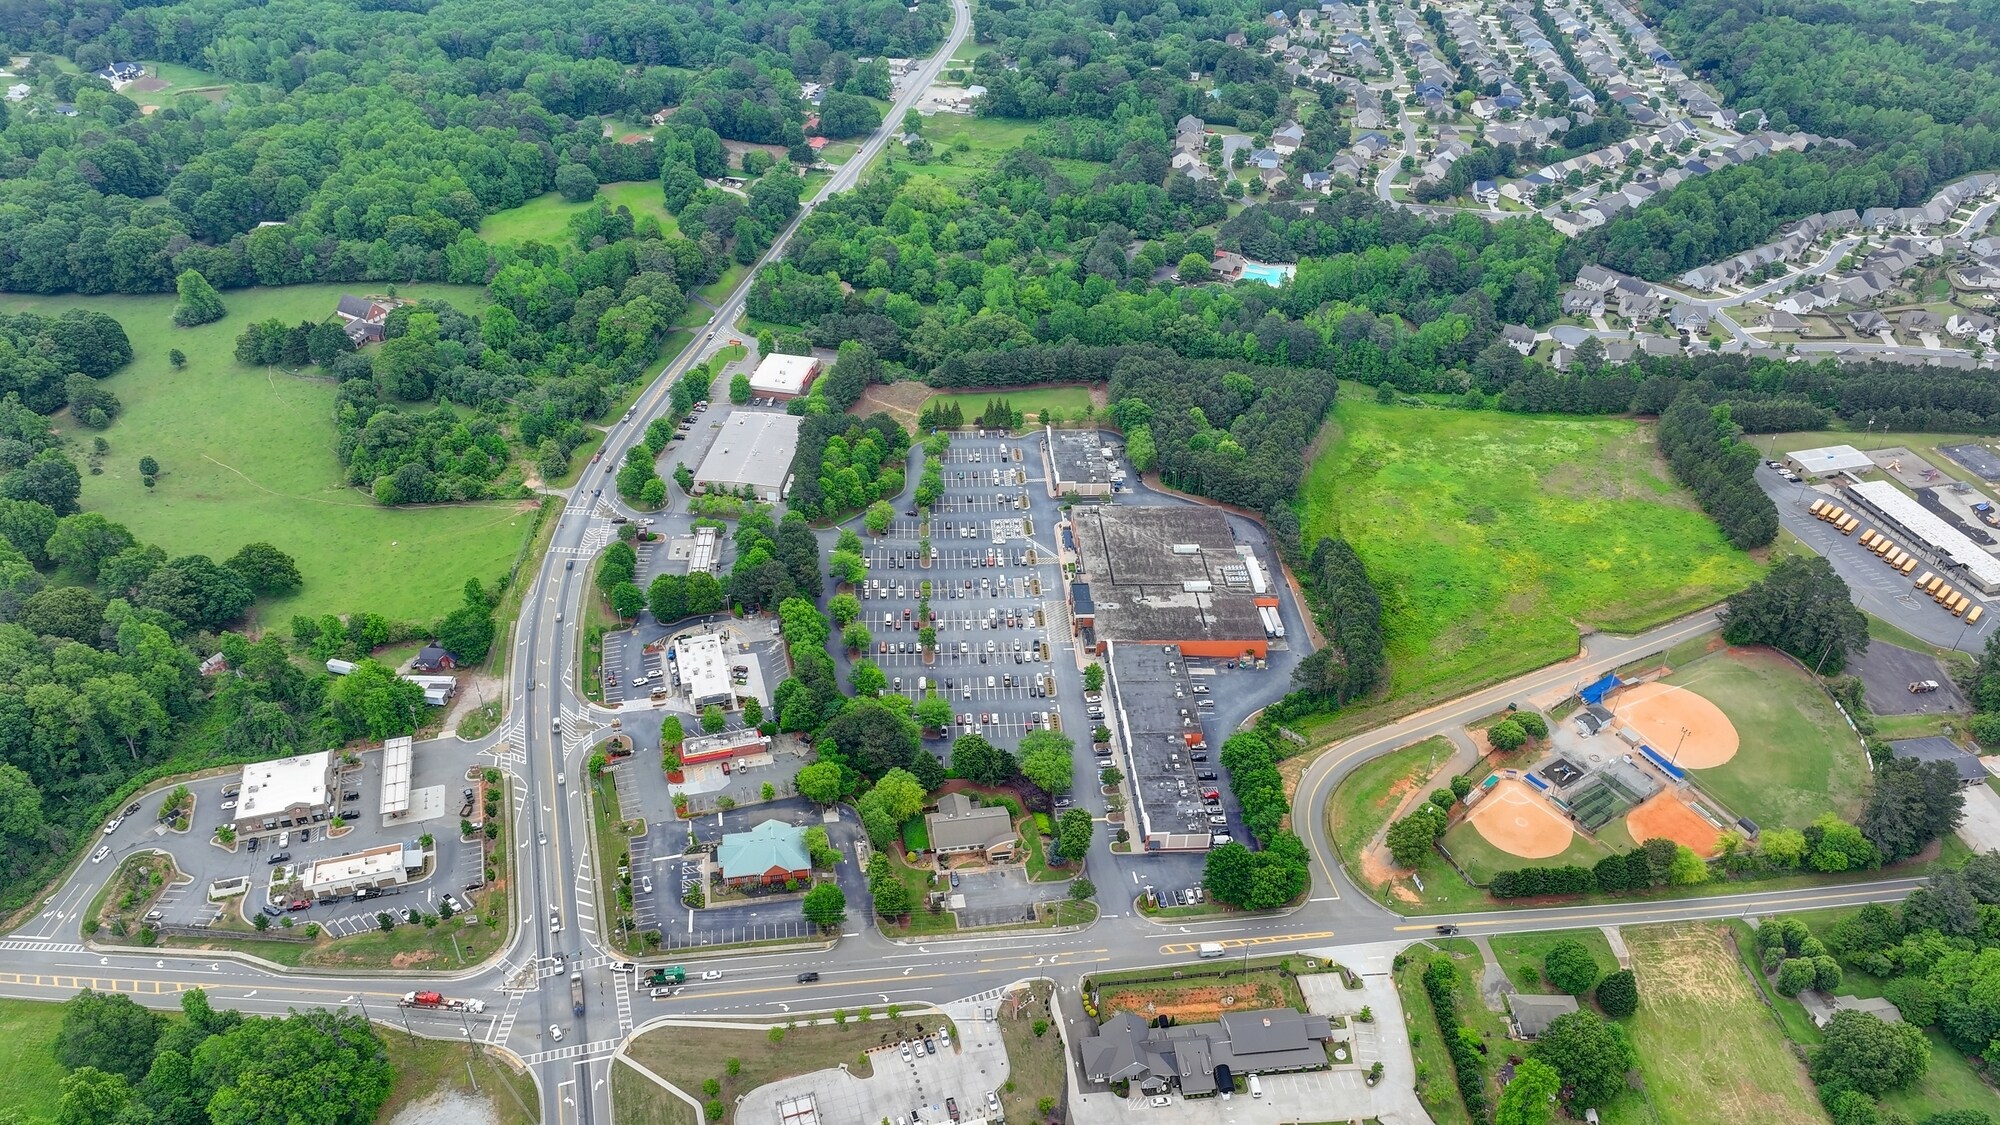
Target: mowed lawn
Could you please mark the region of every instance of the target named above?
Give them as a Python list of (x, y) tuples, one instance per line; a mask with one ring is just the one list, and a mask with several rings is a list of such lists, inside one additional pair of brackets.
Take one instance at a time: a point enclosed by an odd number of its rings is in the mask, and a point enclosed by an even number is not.
[(1792, 1055), (1777, 1024), (1762, 1006), (1719, 924), (1695, 922), (1622, 929), (1642, 997), (1637, 1014), (1624, 1021), (1639, 1055), (1645, 1093), (1625, 1093), (1599, 1111), (1604, 1125), (1761, 1125), (1827, 1121), (1802, 1066)]
[[(233, 340), (250, 321), (276, 317), (289, 322), (327, 317), (342, 292), (371, 292), (370, 286), (312, 285), (223, 292), (228, 317), (193, 330), (172, 327), (173, 295), (26, 298), (9, 296), (3, 307), (52, 314), (74, 306), (100, 310), (119, 318), (131, 338), (136, 358), (104, 383), (124, 403), (122, 415), (102, 434), (110, 444), (101, 475), (84, 475), (82, 503), (175, 555), (201, 552), (221, 561), (248, 541), (268, 541), (296, 557), (306, 582), (298, 595), (259, 604), (263, 623), (284, 625), (294, 613), (375, 611), (394, 618), (427, 621), (454, 607), (469, 576), (490, 584), (508, 568), (534, 518), (518, 501), (386, 509), (347, 485), (336, 454), (332, 381), (236, 365)], [(412, 286), (398, 290), (405, 297), (444, 297), (470, 313), (482, 299), (476, 287)], [(141, 456), (155, 456), (164, 470), (154, 490), (144, 488), (136, 464)], [(177, 372), (167, 360), (170, 348), (184, 350), (189, 364)], [(70, 427), (66, 434), (87, 446), (95, 433)]]
[(665, 210), (660, 183), (648, 180), (619, 182), (601, 186), (595, 200), (572, 204), (556, 192), (548, 192), (517, 207), (493, 213), (482, 220), (477, 233), (481, 239), (494, 244), (516, 243), (532, 239), (546, 242), (567, 241), (570, 237), (567, 224), (571, 216), (592, 206), (596, 200), (602, 200), (614, 209), (622, 205), (629, 208), (634, 216), (651, 215), (659, 221), (665, 234), (675, 234), (678, 229), (674, 218)]
[(1352, 390), (1338, 401), (1331, 426), (1299, 492), (1304, 541), (1340, 534), (1360, 553), (1384, 601), (1391, 690), (1400, 697), (1439, 698), (1549, 664), (1577, 652), (1580, 627), (1632, 633), (1716, 602), (1752, 582), (1759, 568), (1746, 554), (1731, 547), (1684, 490), (1675, 487), (1657, 453), (1651, 426), (1619, 419), (1547, 417), (1381, 405)]
[(1444, 736), (1435, 736), (1365, 762), (1341, 781), (1327, 805), (1328, 831), (1351, 875), (1360, 878), (1359, 863), (1362, 851), (1388, 821), (1405, 796), (1424, 783), (1424, 776), (1437, 763), (1450, 761), (1455, 749)]
[(989, 393), (960, 393), (931, 395), (919, 410), (956, 403), (963, 413), (967, 425), (975, 425), (978, 416), (993, 399), (1004, 399), (1013, 410), (1023, 415), (1026, 425), (1036, 426), (1042, 410), (1055, 409), (1065, 421), (1079, 419), (1085, 407), (1093, 402), (1090, 389), (1083, 386), (1058, 386), (1011, 390), (1002, 388)]
[(63, 1009), (60, 1004), (8, 999), (0, 1001), (0, 1071), (9, 1077), (0, 1086), (0, 1111), (17, 1111), (28, 1120), (54, 1120), (59, 1094), (58, 1083), (65, 1072), (54, 1057), (53, 1046), (61, 1026)]
[(1803, 826), (1828, 810), (1850, 820), (1859, 814), (1871, 774), (1859, 741), (1809, 675), (1778, 653), (1760, 649), (1729, 649), (1705, 656), (1678, 670), (1665, 681), (1695, 691), (1717, 705), (1737, 728), (1740, 744), (1736, 757), (1719, 767), (1689, 771), (1696, 782), (1737, 816), (1745, 816), (1763, 826)]

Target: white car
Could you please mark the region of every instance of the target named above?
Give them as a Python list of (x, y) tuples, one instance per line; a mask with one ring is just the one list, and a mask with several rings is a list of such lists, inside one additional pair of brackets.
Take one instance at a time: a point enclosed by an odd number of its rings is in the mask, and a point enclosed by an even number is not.
[(650, 876), (642, 876), (642, 893), (651, 894), (653, 890), (653, 883)]
[(123, 824), (123, 816), (111, 819), (104, 828), (104, 834), (107, 835), (114, 833)]
[(909, 1062), (913, 1059), (911, 1048), (907, 1041), (901, 1044), (901, 1056), (904, 1061)]
[(285, 848), (289, 846), (289, 832), (285, 831), (280, 834), (277, 845), (281, 849)]
[(1171, 1106), (1171, 1098), (1164, 1095), (1151, 1097), (1148, 1104), (1152, 1107), (1159, 1108)]
[(110, 847), (107, 843), (99, 847), (92, 855), (91, 860), (93, 864), (102, 862), (110, 853)]
[(550, 1025), (549, 1029), (552, 1040), (557, 1041), (561, 1041), (564, 1036), (564, 1030), (558, 1025)]
[(710, 970), (702, 973), (700, 979), (705, 980), (718, 980), (723, 978), (723, 972), (719, 970)]

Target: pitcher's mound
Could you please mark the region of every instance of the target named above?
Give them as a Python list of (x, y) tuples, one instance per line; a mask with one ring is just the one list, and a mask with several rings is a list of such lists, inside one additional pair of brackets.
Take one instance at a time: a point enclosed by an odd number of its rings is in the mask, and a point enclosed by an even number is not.
[(1559, 855), (1569, 847), (1573, 833), (1569, 823), (1523, 782), (1502, 778), (1473, 808), (1467, 817), (1483, 838), (1500, 849), (1525, 859), (1543, 859)]
[(1733, 759), (1739, 748), (1738, 733), (1725, 713), (1712, 702), (1691, 690), (1653, 681), (1619, 691), (1613, 709), (1617, 718), (1633, 729), (1662, 757), (1672, 759), (1680, 768), (1693, 769), (1715, 768)]

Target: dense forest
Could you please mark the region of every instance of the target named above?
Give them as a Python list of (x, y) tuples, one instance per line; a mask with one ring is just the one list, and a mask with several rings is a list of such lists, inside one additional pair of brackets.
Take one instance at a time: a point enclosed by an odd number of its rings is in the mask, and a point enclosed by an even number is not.
[[(315, 280), (486, 281), (493, 266), (475, 233), (481, 217), (558, 188), (588, 197), (588, 184), (657, 177), (676, 156), (673, 143), (617, 143), (657, 111), (671, 110), (676, 133), (696, 139), (678, 156), (719, 175), (720, 137), (783, 146), (799, 161), (811, 160), (800, 81), (823, 82), (840, 94), (886, 95), (889, 75), (879, 56), (915, 55), (938, 43), (949, 9), (881, 0), (635, 5), (609, 0), (563, 5), (452, 2), (396, 7), (195, 0), (176, 4), (29, 3), (0, 12), (0, 46), (41, 56), (23, 76), (35, 93), (0, 114), (0, 287), (17, 291), (160, 292), (190, 268), (221, 288)], [(48, 55), (65, 55), (88, 73), (114, 60), (162, 60), (207, 69), (237, 83), (220, 102), (190, 95), (152, 115), (96, 77), (62, 71)]]
[(2000, 165), (2000, 4), (1985, 0), (1920, 3), (1906, 0), (1650, 0), (1644, 8), (1659, 21), (1661, 37), (1689, 70), (1714, 83), (1728, 105), (1765, 109), (1773, 129), (1806, 131), (1852, 143), (1768, 157), (1700, 176), (1602, 227), (1590, 240), (1595, 258), (1612, 267), (1659, 280), (1765, 242), (1783, 223), (1831, 209), (1919, 205), (1946, 181)]

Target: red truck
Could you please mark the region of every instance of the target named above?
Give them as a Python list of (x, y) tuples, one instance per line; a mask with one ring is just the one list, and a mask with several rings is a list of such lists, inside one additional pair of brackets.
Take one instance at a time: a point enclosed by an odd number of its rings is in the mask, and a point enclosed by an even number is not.
[(467, 1012), (475, 1015), (483, 1012), (485, 1005), (481, 999), (448, 999), (435, 991), (414, 991), (405, 994), (399, 1002), (399, 1007)]

